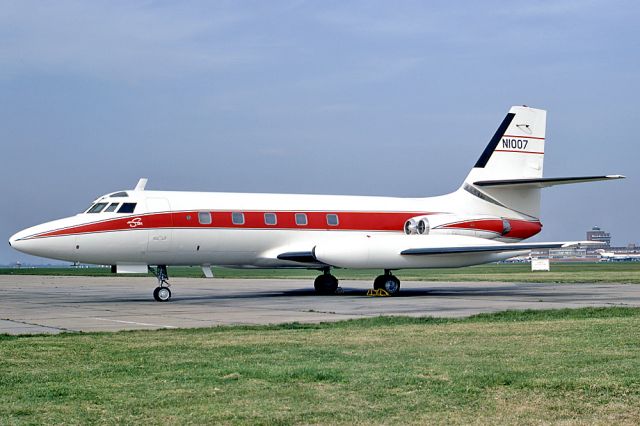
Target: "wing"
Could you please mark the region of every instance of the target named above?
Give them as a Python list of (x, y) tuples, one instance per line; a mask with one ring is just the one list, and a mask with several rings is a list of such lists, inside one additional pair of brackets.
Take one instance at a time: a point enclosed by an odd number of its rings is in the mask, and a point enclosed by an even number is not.
[(401, 251), (401, 255), (434, 255), (457, 254), (482, 253), (495, 253), (513, 251), (521, 251), (539, 249), (548, 249), (566, 247), (567, 243), (557, 242), (559, 243), (520, 243), (502, 244), (447, 247), (412, 248)]
[(530, 250), (541, 249), (549, 249), (574, 246), (585, 242), (501, 243), (481, 238), (449, 235), (417, 237), (401, 234), (399, 235), (369, 235), (365, 236), (349, 235), (333, 240), (321, 242), (311, 250), (293, 251), (283, 250), (273, 254), (271, 258), (277, 261), (290, 263), (279, 266), (286, 267), (296, 263), (303, 267), (317, 267), (330, 266), (342, 268), (375, 268), (394, 269), (466, 266), (502, 260)]

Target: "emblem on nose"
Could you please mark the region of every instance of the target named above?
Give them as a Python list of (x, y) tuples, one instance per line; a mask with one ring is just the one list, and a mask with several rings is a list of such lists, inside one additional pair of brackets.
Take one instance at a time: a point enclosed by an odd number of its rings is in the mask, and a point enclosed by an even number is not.
[(143, 226), (143, 223), (141, 218), (139, 217), (137, 217), (127, 222), (130, 228), (135, 228), (139, 226)]

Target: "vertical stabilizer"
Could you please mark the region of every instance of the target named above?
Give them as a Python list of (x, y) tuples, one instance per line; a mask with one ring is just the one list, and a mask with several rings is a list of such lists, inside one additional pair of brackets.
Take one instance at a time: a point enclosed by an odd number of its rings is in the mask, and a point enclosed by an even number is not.
[(540, 189), (532, 187), (522, 188), (482, 188), (473, 184), (480, 181), (526, 179), (542, 178), (543, 172), (544, 149), (546, 132), (546, 111), (522, 106), (513, 106), (500, 125), (464, 182), (463, 189), (475, 196), (478, 205), (485, 203), (490, 199), (510, 209), (527, 216), (539, 218), (540, 212)]

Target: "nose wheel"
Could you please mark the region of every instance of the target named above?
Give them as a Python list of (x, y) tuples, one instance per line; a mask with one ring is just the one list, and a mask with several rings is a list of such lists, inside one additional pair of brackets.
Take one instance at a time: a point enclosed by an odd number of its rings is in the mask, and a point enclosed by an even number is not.
[(171, 292), (169, 288), (167, 287), (158, 287), (154, 289), (153, 296), (156, 301), (160, 302), (164, 302), (168, 301), (171, 297)]
[(171, 292), (169, 288), (170, 285), (168, 279), (169, 279), (166, 265), (159, 265), (156, 269), (150, 268), (155, 275), (158, 281), (158, 287), (154, 288), (153, 295), (154, 299), (159, 302), (166, 302), (170, 300), (171, 296)]
[(377, 277), (374, 281), (374, 290), (384, 289), (390, 295), (395, 295), (399, 293), (400, 289), (400, 280), (395, 276), (387, 269), (384, 274)]

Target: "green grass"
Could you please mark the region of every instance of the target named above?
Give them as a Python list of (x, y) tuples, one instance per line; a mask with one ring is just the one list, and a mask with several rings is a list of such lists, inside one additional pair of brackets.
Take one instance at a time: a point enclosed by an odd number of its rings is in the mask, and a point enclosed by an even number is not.
[(640, 308), (590, 308), (577, 310), (509, 312), (486, 314), (461, 320), (422, 318), (375, 318), (326, 324), (228, 327), (202, 329), (24, 336), (0, 336), (0, 423), (143, 423), (147, 424), (196, 423), (293, 424), (340, 423), (344, 424), (505, 423), (619, 423), (638, 424), (640, 417)]
[[(489, 281), (579, 283), (585, 282), (640, 283), (640, 262), (613, 262), (611, 263), (552, 263), (551, 272), (531, 272), (529, 264), (492, 264), (460, 268), (409, 270), (397, 271), (398, 277), (403, 280), (434, 281)], [(314, 278), (318, 272), (313, 270), (286, 270), (214, 268), (214, 276), (221, 278), (275, 278), (279, 279), (296, 278)], [(109, 268), (25, 268), (21, 269), (1, 268), (0, 274), (54, 275), (111, 276)], [(380, 274), (380, 270), (342, 270), (338, 269), (333, 271), (339, 279), (364, 279), (369, 280)], [(200, 267), (169, 267), (170, 277), (203, 277)]]

